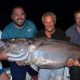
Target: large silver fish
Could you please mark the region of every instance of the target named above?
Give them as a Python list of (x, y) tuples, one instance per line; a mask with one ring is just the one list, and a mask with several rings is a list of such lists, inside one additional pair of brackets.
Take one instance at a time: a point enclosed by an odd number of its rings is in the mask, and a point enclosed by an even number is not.
[(61, 68), (65, 66), (68, 59), (72, 58), (73, 59), (79, 59), (80, 57), (80, 46), (64, 41), (50, 39), (46, 39), (45, 38), (41, 39), (33, 39), (35, 40), (31, 39), (13, 39), (6, 41), (7, 40), (0, 41), (0, 53), (4, 51), (4, 53), (5, 53), (9, 56), (9, 60), (16, 61), (18, 61), (25, 60), (26, 64), (29, 63), (29, 64), (33, 64), (39, 67), (44, 68)]

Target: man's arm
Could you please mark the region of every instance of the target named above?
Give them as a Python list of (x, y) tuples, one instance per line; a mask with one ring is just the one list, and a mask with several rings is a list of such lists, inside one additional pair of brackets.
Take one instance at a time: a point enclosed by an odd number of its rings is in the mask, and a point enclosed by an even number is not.
[(7, 60), (8, 58), (8, 56), (6, 54), (2, 53), (0, 53), (0, 60)]
[(78, 60), (69, 59), (67, 62), (67, 66), (69, 67), (74, 66), (80, 66), (80, 64)]

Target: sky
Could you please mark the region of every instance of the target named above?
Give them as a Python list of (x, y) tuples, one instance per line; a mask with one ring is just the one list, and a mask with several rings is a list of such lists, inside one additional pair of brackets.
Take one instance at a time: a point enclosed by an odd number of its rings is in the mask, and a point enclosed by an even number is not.
[(62, 28), (64, 30), (65, 30), (73, 24), (74, 24), (73, 12), (77, 9), (79, 9), (80, 7), (80, 1), (78, 0), (63, 0), (65, 1), (61, 0), (0, 0), (0, 29), (3, 30), (6, 26), (7, 25), (12, 21), (10, 16), (12, 7), (16, 5), (21, 5), (25, 7), (27, 15), (27, 19), (29, 19), (33, 21), (39, 30), (43, 28), (42, 22), (41, 21), (41, 17), (44, 12), (51, 11), (55, 13), (57, 17), (57, 27)]

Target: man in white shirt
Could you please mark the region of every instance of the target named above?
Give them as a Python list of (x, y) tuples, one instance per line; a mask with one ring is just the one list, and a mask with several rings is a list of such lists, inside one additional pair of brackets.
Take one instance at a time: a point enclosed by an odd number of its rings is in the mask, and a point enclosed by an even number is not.
[[(9, 78), (7, 74), (4, 70), (0, 61), (0, 80), (9, 80)], [(1, 35), (2, 33), (0, 29), (0, 31), (0, 38), (1, 40)], [(1, 55), (1, 57), (2, 57), (2, 56)]]

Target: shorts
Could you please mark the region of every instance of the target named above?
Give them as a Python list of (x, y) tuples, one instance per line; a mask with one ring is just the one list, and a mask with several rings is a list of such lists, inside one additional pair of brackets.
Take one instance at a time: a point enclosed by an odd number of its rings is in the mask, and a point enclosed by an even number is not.
[(64, 68), (60, 68), (62, 69), (39, 69), (39, 71), (38, 80), (62, 80), (64, 75)]
[(69, 74), (70, 72), (70, 80), (80, 80), (80, 67), (78, 66), (74, 66), (70, 67)]
[(4, 69), (0, 69), (0, 76), (4, 71)]
[(4, 70), (0, 61), (0, 76), (4, 71)]
[(25, 80), (26, 76), (27, 71), (28, 72), (30, 76), (37, 76), (38, 74), (39, 73), (32, 68), (31, 67), (30, 65), (23, 66), (19, 66), (14, 62), (10, 62), (10, 69), (12, 77), (13, 80)]

